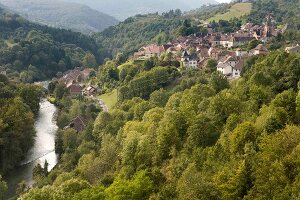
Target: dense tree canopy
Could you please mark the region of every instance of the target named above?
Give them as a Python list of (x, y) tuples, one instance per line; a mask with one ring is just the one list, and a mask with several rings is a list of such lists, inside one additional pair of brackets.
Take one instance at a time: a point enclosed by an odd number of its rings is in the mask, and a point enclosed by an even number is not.
[[(63, 72), (69, 69), (76, 67), (86, 66), (95, 67), (97, 63), (101, 63), (107, 55), (106, 56), (103, 49), (99, 53), (100, 43), (97, 44), (91, 37), (65, 30), (52, 28), (35, 24), (28, 21), (17, 15), (12, 14), (1, 8), (0, 9), (0, 58), (0, 65), (7, 67), (8, 77), (25, 82), (33, 82), (55, 76), (57, 72)], [(96, 57), (88, 58), (84, 57), (89, 50)]]
[(38, 86), (27, 85), (19, 84), (21, 85), (16, 85), (8, 83), (4, 84), (4, 83), (0, 81), (0, 104), (1, 108), (0, 117), (0, 144), (1, 148), (0, 161), (0, 172), (4, 173), (8, 170), (16, 166), (21, 160), (32, 145), (34, 140), (35, 133), (34, 126), (34, 115), (38, 114), (40, 98), (42, 94), (41, 90)]
[[(297, 188), (299, 171), (297, 151), (299, 144), (299, 94), (298, 90), (299, 74), (299, 55), (274, 52), (269, 55), (252, 60), (253, 64), (246, 69), (242, 78), (230, 83), (216, 72), (212, 72), (205, 70), (176, 72), (173, 80), (168, 78), (174, 69), (166, 67), (154, 67), (148, 71), (138, 70), (133, 72), (131, 81), (122, 82), (123, 87), (131, 88), (128, 92), (137, 92), (135, 97), (120, 99), (118, 104), (108, 113), (101, 112), (90, 127), (79, 136), (71, 130), (63, 130), (60, 134), (60, 152), (62, 156), (60, 165), (45, 178), (51, 185), (29, 191), (23, 198), (39, 199), (39, 195), (50, 195), (49, 199), (60, 198), (86, 199), (89, 195), (96, 199), (273, 199), (287, 199), (300, 197)], [(147, 79), (153, 88), (144, 91), (139, 88), (148, 87), (143, 84)], [(128, 74), (133, 65), (128, 63), (122, 66)], [(73, 113), (78, 107), (74, 101), (68, 114)], [(168, 82), (161, 83), (159, 78), (165, 73), (163, 80)], [(72, 194), (63, 188), (69, 188)], [(114, 69), (122, 70), (119, 66)], [(155, 82), (151, 82), (154, 77)]]

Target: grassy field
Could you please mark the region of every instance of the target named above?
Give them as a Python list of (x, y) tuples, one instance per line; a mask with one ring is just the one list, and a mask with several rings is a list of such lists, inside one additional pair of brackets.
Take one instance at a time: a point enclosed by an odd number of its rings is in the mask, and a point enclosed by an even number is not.
[(250, 14), (252, 8), (252, 4), (250, 3), (236, 3), (230, 8), (228, 12), (222, 14), (218, 14), (208, 20), (209, 21), (214, 21), (212, 20), (219, 21), (220, 19), (225, 20), (229, 20), (236, 17), (237, 18), (242, 17), (242, 16)]
[(9, 40), (5, 40), (6, 45), (9, 47), (12, 47), (16, 44), (14, 43), (13, 42)]
[(104, 101), (107, 106), (109, 110), (117, 103), (117, 91), (116, 89), (112, 91), (112, 92), (101, 95), (100, 98)]

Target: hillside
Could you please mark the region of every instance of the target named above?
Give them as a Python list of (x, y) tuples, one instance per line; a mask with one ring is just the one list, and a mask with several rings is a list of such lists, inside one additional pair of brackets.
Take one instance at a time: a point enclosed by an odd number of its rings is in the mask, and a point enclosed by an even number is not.
[(0, 7), (0, 66), (6, 67), (8, 76), (12, 79), (21, 80), (25, 82), (31, 82), (41, 80), (55, 76), (57, 72), (62, 72), (75, 67), (81, 67), (83, 64), (83, 59), (88, 51), (93, 53), (96, 57), (99, 63), (103, 60), (98, 52), (100, 45), (96, 43), (93, 39), (80, 33), (76, 33), (62, 29), (50, 28), (50, 27), (38, 25), (30, 22), (18, 15), (8, 12)]
[(170, 17), (164, 16), (157, 14), (149, 14), (147, 15), (138, 15), (134, 17), (129, 18), (115, 26), (110, 27), (102, 32), (94, 35), (97, 41), (101, 42), (105, 48), (109, 49), (112, 54), (116, 56), (116, 53), (121, 52), (127, 56), (131, 54), (143, 45), (144, 45), (150, 42), (156, 42), (160, 38), (161, 42), (166, 42), (174, 38), (177, 34), (178, 29), (179, 29), (183, 22), (183, 19), (180, 14), (176, 16), (175, 15)]
[(252, 10), (249, 16), (248, 17), (248, 21), (250, 21), (256, 23), (261, 23), (265, 18), (266, 14), (271, 14), (274, 20), (278, 23), (283, 23), (281, 24), (288, 23), (293, 24), (300, 27), (300, 0), (293, 0), (289, 1), (285, 0), (275, 0), (273, 1), (268, 0), (264, 1), (255, 1), (253, 4)]
[(217, 14), (213, 17), (208, 19), (207, 21), (219, 21), (220, 19), (225, 20), (229, 20), (235, 18), (239, 18), (246, 15), (249, 15), (251, 11), (252, 7), (252, 3), (237, 3), (233, 5), (232, 5), (228, 11), (224, 13), (219, 13)]
[[(213, 199), (219, 200), (236, 199), (250, 200), (263, 199), (297, 199), (300, 195), (298, 191), (300, 130), (299, 118), (300, 94), (298, 86), (300, 74), (300, 55), (277, 51), (266, 56), (256, 57), (247, 62), (248, 67), (243, 76), (238, 80), (230, 82), (217, 72), (210, 73), (204, 70), (178, 71), (173, 67), (164, 67), (156, 66), (148, 70), (137, 64), (126, 67), (125, 75), (130, 73), (130, 79), (119, 80), (124, 86), (118, 91), (128, 97), (120, 100), (116, 106), (108, 112), (100, 112), (85, 130), (78, 133), (72, 129), (62, 129), (58, 132), (56, 147), (61, 156), (59, 165), (48, 175), (42, 171), (36, 173), (38, 186), (21, 196), (25, 200), (38, 200), (42, 199), (57, 200), (69, 199), (84, 200), (92, 199), (107, 200), (128, 200), (137, 199), (141, 200), (156, 199), (167, 200), (171, 199), (180, 200)], [(65, 122), (64, 118), (71, 119), (75, 114), (95, 116), (91, 109), (84, 109), (84, 101), (74, 100), (66, 104), (69, 97), (67, 95), (58, 100), (63, 108), (60, 113), (59, 122)], [(105, 74), (119, 77), (108, 68), (116, 70), (116, 64), (112, 61), (105, 64), (98, 75), (100, 77)]]
[(64, 0), (70, 2), (75, 2), (85, 4), (89, 6), (102, 12), (107, 13), (119, 19), (119, 20), (123, 20), (131, 16), (138, 14), (143, 14), (159, 12), (164, 12), (168, 11), (172, 9), (181, 9), (182, 11), (186, 11), (197, 8), (201, 7), (202, 5), (213, 4), (217, 4), (217, 1), (213, 0), (162, 0), (164, 1), (158, 0), (154, 0), (150, 1), (144, 0), (121, 0), (123, 1), (115, 0), (96, 0), (98, 1), (92, 0)]
[(0, 0), (3, 5), (32, 21), (42, 24), (47, 25), (54, 27), (69, 29), (87, 34), (93, 32), (97, 32), (101, 31), (110, 26), (117, 24), (118, 21), (114, 18), (108, 15), (92, 9), (90, 7), (83, 5), (69, 2), (69, 3), (58, 0), (47, 1), (41, 0)]

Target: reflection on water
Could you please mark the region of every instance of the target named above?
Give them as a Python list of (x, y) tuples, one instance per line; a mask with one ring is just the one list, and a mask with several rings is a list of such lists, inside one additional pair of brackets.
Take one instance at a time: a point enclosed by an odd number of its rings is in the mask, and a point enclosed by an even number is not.
[(58, 128), (54, 119), (54, 115), (56, 111), (56, 107), (44, 99), (40, 104), (40, 108), (39, 115), (37, 119), (35, 124), (36, 134), (35, 142), (33, 147), (28, 153), (25, 160), (21, 162), (21, 165), (13, 170), (6, 176), (6, 180), (8, 184), (9, 189), (7, 198), (11, 197), (15, 194), (15, 190), (18, 183), (25, 180), (28, 186), (32, 186), (34, 183), (32, 175), (33, 168), (39, 163), (43, 166), (46, 159), (49, 165), (47, 170), (51, 170), (57, 163), (57, 159), (58, 157), (55, 153), (55, 134)]

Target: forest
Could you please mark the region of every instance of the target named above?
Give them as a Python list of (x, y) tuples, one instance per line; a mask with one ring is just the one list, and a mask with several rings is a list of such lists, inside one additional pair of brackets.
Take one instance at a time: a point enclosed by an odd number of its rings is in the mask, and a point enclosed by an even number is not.
[[(174, 76), (157, 89), (154, 86), (152, 94), (146, 95), (141, 92), (127, 99), (119, 99), (119, 103), (108, 113), (99, 110), (95, 112), (94, 118), (85, 130), (77, 134), (71, 129), (59, 131), (57, 146), (61, 155), (61, 162), (48, 176), (38, 175), (36, 187), (23, 195), (22, 199), (169, 199), (292, 199), (299, 199), (298, 184), (300, 167), (298, 157), (298, 151), (300, 142), (299, 113), (299, 96), (300, 59), (299, 55), (278, 51), (265, 56), (255, 57), (247, 62), (243, 78), (229, 83), (220, 73), (203, 70), (188, 70)], [(140, 90), (140, 84), (133, 84), (132, 81), (142, 81), (142, 77), (153, 76), (150, 80), (160, 77), (154, 72), (169, 68), (156, 66), (150, 69), (144, 69), (142, 65), (130, 65), (126, 68), (142, 68), (128, 81), (120, 84), (134, 91)], [(66, 103), (69, 97), (63, 96), (60, 100), (62, 106), (70, 109), (65, 109), (66, 115), (76, 112), (81, 113), (80, 102)]]
[[(3, 52), (9, 52), (23, 64), (12, 63), (23, 82), (31, 82), (39, 79), (25, 79), (33, 72), (45, 74), (45, 78), (53, 76), (60, 70), (91, 63), (94, 67), (103, 61), (96, 75), (91, 78), (90, 83), (98, 88), (98, 95), (113, 91), (117, 92), (117, 104), (105, 113), (94, 98), (86, 98), (81, 95), (71, 96), (66, 86), (54, 81), (49, 86), (49, 92), (59, 110), (56, 117), (59, 129), (56, 136), (56, 151), (59, 155), (59, 163), (50, 173), (39, 165), (33, 170), (34, 188), (20, 187), (16, 194), (23, 200), (130, 200), (134, 199), (167, 200), (171, 199), (180, 200), (201, 199), (224, 200), (266, 200), (299, 199), (300, 163), (299, 151), (300, 145), (300, 54), (283, 52), (284, 46), (293, 44), (300, 39), (299, 31), (289, 31), (270, 40), (266, 45), (270, 52), (266, 55), (253, 56), (245, 61), (241, 78), (230, 81), (215, 69), (216, 63), (211, 59), (203, 69), (182, 69), (179, 62), (169, 53), (143, 61), (134, 61), (126, 58), (136, 49), (151, 42), (163, 43), (181, 35), (186, 35), (205, 30), (198, 27), (197, 23), (179, 10), (159, 14), (137, 15), (90, 38), (80, 34), (45, 27), (37, 25), (38, 29), (30, 30), (32, 25), (15, 15), (4, 14), (1, 23), (6, 28), (8, 18), (10, 26), (3, 32), (14, 34), (16, 44), (12, 45), (11, 40), (3, 41)], [(39, 103), (42, 93), (39, 87), (23, 83), (9, 82), (5, 76), (0, 76), (0, 103), (1, 109), (0, 118), (1, 172), (5, 172), (17, 164), (33, 142), (34, 130), (34, 119), (39, 109)], [(278, 1), (255, 1), (249, 19), (259, 23), (265, 16), (265, 10), (272, 11), (279, 25), (297, 20), (299, 7), (292, 7), (294, 2), (298, 6), (298, 1), (276, 0)], [(214, 22), (214, 29), (223, 32), (235, 30), (246, 18)], [(71, 120), (78, 116), (82, 117), (85, 127), (82, 131), (78, 131), (69, 126)], [(42, 62), (35, 63), (34, 57), (28, 57), (27, 52), (38, 52), (38, 61), (52, 62), (53, 66), (45, 68)], [(8, 189), (5, 183), (0, 176), (0, 195)], [(211, 7), (213, 13), (228, 9)], [(249, 45), (249, 50), (256, 46), (255, 42)], [(47, 56), (42, 57), (41, 48)], [(5, 61), (6, 67), (12, 61)]]
[(91, 37), (78, 33), (62, 29), (57, 29), (32, 23), (17, 15), (0, 8), (0, 65), (5, 67), (7, 70), (8, 77), (15, 80), (29, 83), (55, 77), (58, 72), (63, 72), (76, 67), (84, 67), (84, 58), (88, 54), (92, 54), (98, 63), (102, 63), (107, 56), (104, 52), (99, 52), (101, 48), (100, 44), (97, 44)]
[(33, 145), (35, 133), (34, 124), (35, 117), (37, 116), (39, 109), (39, 105), (40, 99), (42, 95), (42, 89), (37, 86), (25, 84), (15, 84), (9, 82), (6, 76), (0, 74), (0, 105), (1, 109), (0, 116), (0, 145), (1, 149), (0, 158), (0, 173), (3, 174), (18, 165), (32, 145)]

